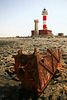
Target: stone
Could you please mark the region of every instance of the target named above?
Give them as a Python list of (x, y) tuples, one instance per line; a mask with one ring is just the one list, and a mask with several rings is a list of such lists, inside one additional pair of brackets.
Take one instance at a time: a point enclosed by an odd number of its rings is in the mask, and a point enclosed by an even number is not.
[(2, 65), (2, 61), (0, 61), (0, 67)]
[(59, 82), (62, 82), (62, 77), (59, 77), (55, 79)]
[(67, 64), (67, 59), (63, 62), (66, 64)]

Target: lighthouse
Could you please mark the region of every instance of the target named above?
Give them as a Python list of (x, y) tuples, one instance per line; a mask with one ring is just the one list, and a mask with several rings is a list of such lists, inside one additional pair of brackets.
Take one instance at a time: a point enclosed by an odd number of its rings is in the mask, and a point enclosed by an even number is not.
[(47, 29), (46, 20), (47, 22), (47, 17), (48, 13), (45, 8), (44, 8), (42, 12), (43, 18), (43, 30)]
[(39, 30), (38, 26), (39, 20), (38, 19), (36, 20), (37, 19), (34, 20), (35, 24), (35, 30), (32, 30), (31, 32), (31, 36), (39, 36), (40, 35), (41, 36), (52, 35), (52, 30), (48, 30), (47, 27), (47, 23), (46, 25), (47, 19), (47, 17), (48, 13), (46, 9), (44, 8), (42, 12), (43, 18), (43, 29), (41, 29)]

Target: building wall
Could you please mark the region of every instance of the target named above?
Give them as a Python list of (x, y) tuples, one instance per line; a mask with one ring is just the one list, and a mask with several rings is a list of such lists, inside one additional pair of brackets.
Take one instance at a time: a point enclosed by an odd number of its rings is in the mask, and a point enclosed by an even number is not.
[(52, 31), (50, 30), (39, 30), (39, 35), (52, 35)]
[(31, 36), (35, 35), (34, 34), (34, 30), (32, 31), (31, 32)]
[[(39, 35), (52, 35), (52, 31), (50, 30), (39, 30)], [(33, 36), (35, 32), (33, 31), (35, 30), (31, 31), (31, 36)]]

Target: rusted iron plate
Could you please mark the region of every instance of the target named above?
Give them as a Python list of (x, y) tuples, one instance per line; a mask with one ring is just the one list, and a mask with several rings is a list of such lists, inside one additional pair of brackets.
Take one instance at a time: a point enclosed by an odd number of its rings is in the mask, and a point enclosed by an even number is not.
[(17, 55), (13, 55), (13, 57), (15, 60), (15, 64), (14, 66), (17, 73), (17, 76), (20, 80), (22, 84), (22, 86), (29, 90), (34, 91), (38, 93), (39, 96), (40, 94), (45, 88), (53, 76), (56, 71), (57, 68), (59, 63), (60, 63), (61, 56), (62, 54), (62, 50), (56, 49), (57, 50), (53, 49), (55, 50), (48, 49), (46, 53), (42, 54), (38, 54), (37, 51), (36, 47), (33, 54), (24, 54), (23, 55), (22, 50), (19, 50), (18, 54)]

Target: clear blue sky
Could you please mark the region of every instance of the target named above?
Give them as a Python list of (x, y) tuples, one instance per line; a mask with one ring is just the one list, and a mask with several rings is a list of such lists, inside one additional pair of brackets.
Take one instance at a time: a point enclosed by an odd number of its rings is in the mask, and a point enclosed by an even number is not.
[(35, 29), (34, 28), (34, 19), (39, 19), (39, 29), (43, 29), (43, 23), (42, 19), (43, 21), (43, 16), (41, 14), (44, 7), (46, 8), (48, 12), (47, 21), (47, 26), (49, 30), (52, 30), (53, 34), (56, 35), (58, 34), (56, 33), (61, 33), (61, 32), (65, 34), (66, 36), (67, 34), (67, 0), (0, 0), (0, 37), (5, 37), (9, 36), (7, 37), (14, 36), (27, 36), (29, 35), (30, 37), (31, 33), (31, 30)]

